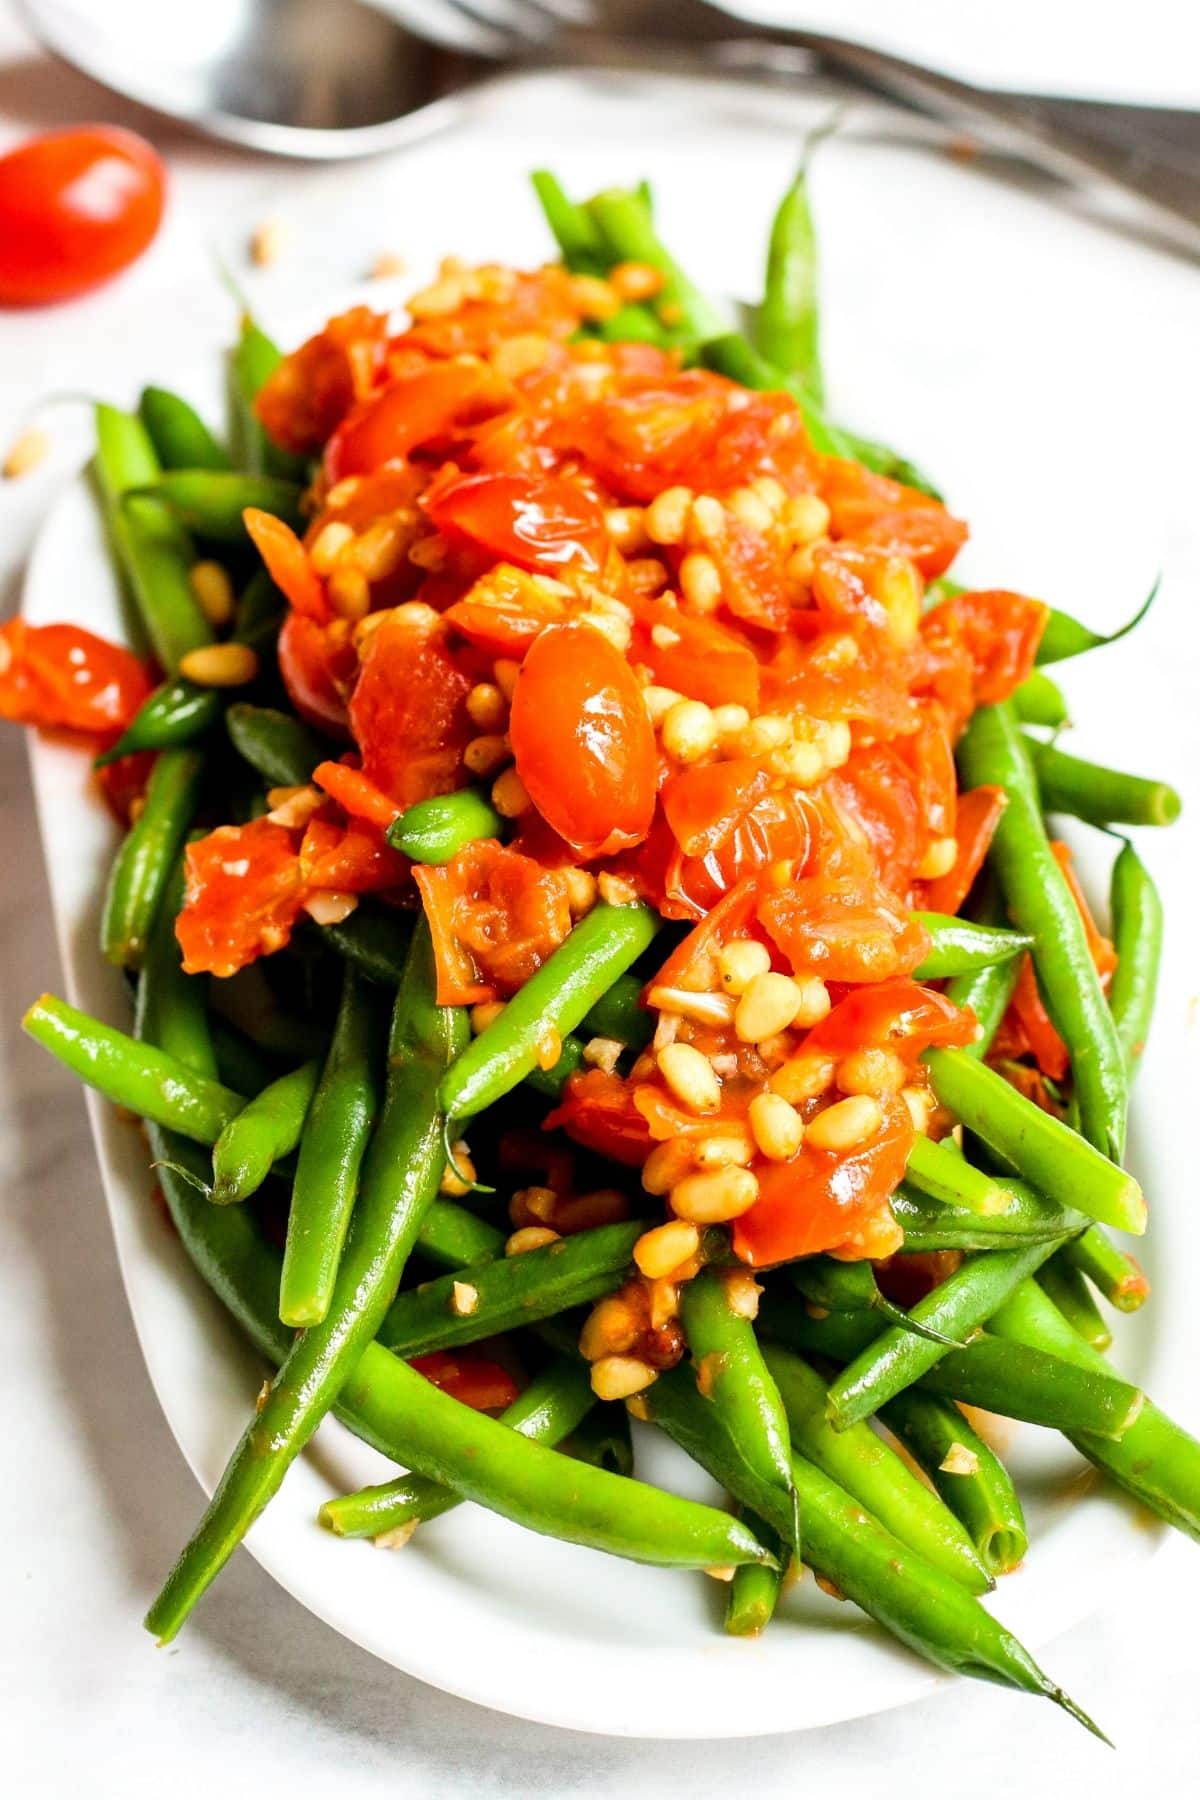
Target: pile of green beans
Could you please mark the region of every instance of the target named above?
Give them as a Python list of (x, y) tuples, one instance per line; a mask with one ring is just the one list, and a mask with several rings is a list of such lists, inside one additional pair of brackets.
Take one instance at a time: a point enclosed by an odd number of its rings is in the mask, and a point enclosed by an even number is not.
[[(1086, 762), (1035, 734), (1067, 725), (1067, 700), (1042, 667), (968, 720), (957, 751), (962, 787), (1000, 786), (1008, 801), (963, 917), (914, 913), (929, 942), (914, 979), (938, 984), (979, 1022), (974, 1043), (924, 1056), (940, 1138), (918, 1131), (891, 1205), (904, 1245), (886, 1264), (816, 1253), (749, 1277), (723, 1225), (703, 1231), (694, 1258), (656, 1283), (642, 1272), (642, 1240), (662, 1219), (633, 1172), (576, 1150), (602, 1224), (511, 1232), (513, 1220), (557, 1216), (557, 1144), (548, 1139), (547, 1187), (514, 1197), (473, 1180), (466, 1158), (506, 1169), (511, 1129), (526, 1143), (580, 1069), (647, 1067), (655, 1016), (645, 1001), (672, 931), (647, 905), (598, 902), (474, 1037), (464, 1008), (440, 1005), (428, 922), (376, 896), (336, 925), (302, 924), (290, 946), (226, 984), (185, 973), (174, 927), (186, 890), (186, 843), (197, 822), (259, 816), (273, 787), (301, 787), (338, 747), (281, 702), (272, 648), (284, 603), (264, 571), (246, 580), (248, 506), (300, 525), (309, 464), (269, 440), (255, 407), (280, 351), (248, 314), (230, 361), (233, 414), (226, 445), (180, 396), (147, 387), (135, 415), (98, 406), (96, 472), (113, 544), (163, 680), (103, 762), (155, 751), (144, 803), (114, 861), (102, 922), (103, 953), (136, 983), (134, 1035), (45, 995), (25, 1015), (27, 1032), (103, 1097), (141, 1118), (181, 1246), (273, 1370), (208, 1508), (146, 1616), (160, 1642), (172, 1639), (329, 1413), (406, 1472), (320, 1507), (328, 1531), (393, 1546), (468, 1500), (539, 1532), (642, 1562), (730, 1576), (726, 1630), (756, 1637), (788, 1603), (785, 1572), (799, 1561), (934, 1664), (1044, 1696), (1097, 1730), (978, 1601), (1027, 1551), (1028, 1533), (1013, 1479), (962, 1410), (971, 1406), (1054, 1429), (1162, 1518), (1200, 1538), (1200, 1446), (1109, 1364), (1110, 1309), (1132, 1312), (1149, 1292), (1139, 1265), (1108, 1231), (1142, 1232), (1147, 1202), (1123, 1158), (1128, 1091), (1150, 1027), (1162, 937), (1162, 904), (1136, 847), (1122, 841), (1113, 866), (1109, 913), (1118, 962), (1106, 994), (1045, 826), (1048, 812), (1104, 827), (1170, 825), (1180, 808), (1171, 786)], [(655, 269), (659, 291), (588, 328), (594, 335), (656, 344), (752, 388), (792, 394), (816, 448), (937, 494), (912, 462), (832, 421), (824, 372), (811, 178), (813, 138), (773, 220), (762, 301), (739, 333), (664, 245), (645, 184), (576, 202), (543, 170), (533, 185), (567, 268), (600, 279), (624, 263)], [(988, 1056), (1026, 966), (1069, 1053), (1070, 1074), (1052, 1110), (1034, 1105)], [(410, 862), (437, 865), (513, 829), (479, 787), (411, 805), (386, 835)], [(734, 1511), (682, 1500), (637, 1478), (630, 1415), (659, 1427), (725, 1489)], [(579, 1350), (585, 1307), (631, 1321), (625, 1345), (649, 1382), (613, 1401)], [(520, 1381), (498, 1418), (476, 1412), (436, 1385), (435, 1367), (486, 1356)], [(256, 651), (254, 683), (231, 699), (182, 675), (188, 654), (221, 634)], [(1037, 660), (1050, 665), (1125, 636), (1155, 598), (1110, 638), (1051, 612)], [(198, 604), (191, 569), (214, 557), (232, 579), (229, 594)], [(932, 605), (962, 590), (931, 583)], [(669, 1329), (652, 1321), (664, 1288)]]

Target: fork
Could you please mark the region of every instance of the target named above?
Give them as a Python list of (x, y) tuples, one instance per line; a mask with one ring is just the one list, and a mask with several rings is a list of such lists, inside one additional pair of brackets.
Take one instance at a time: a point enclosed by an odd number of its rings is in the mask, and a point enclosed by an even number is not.
[[(975, 86), (857, 42), (799, 28), (764, 27), (726, 13), (711, 0), (436, 0), (439, 7), (474, 31), (479, 49), (525, 62), (741, 72), (795, 73), (786, 52), (804, 51), (837, 74), (936, 118), (953, 129), (1067, 182), (1116, 190), (1170, 247), (1200, 259), (1200, 132), (1193, 132), (1194, 148), (1178, 141), (1178, 133), (1144, 130), (1144, 110), (1020, 96)], [(418, 31), (437, 28), (412, 18), (406, 8), (406, 18)]]

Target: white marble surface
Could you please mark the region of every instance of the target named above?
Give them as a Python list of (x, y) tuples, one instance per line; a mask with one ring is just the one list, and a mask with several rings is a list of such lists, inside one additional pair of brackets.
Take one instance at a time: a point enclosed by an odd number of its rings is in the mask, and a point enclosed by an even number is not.
[[(1183, 1794), (1194, 1780), (1195, 1695), (1200, 1678), (1200, 1552), (1173, 1540), (1134, 1592), (1096, 1576), (1104, 1597), (1098, 1617), (1052, 1646), (1053, 1670), (1106, 1724), (1119, 1743), (1115, 1755), (1083, 1738), (1048, 1709), (991, 1689), (961, 1686), (900, 1712), (800, 1736), (701, 1745), (612, 1742), (517, 1723), (436, 1694), (345, 1643), (279, 1591), (246, 1555), (238, 1555), (178, 1646), (156, 1654), (137, 1622), (154, 1585), (195, 1516), (199, 1496), (155, 1405), (129, 1324), (97, 1187), (82, 1103), (71, 1081), (18, 1034), (21, 1007), (58, 975), (18, 734), (0, 734), (0, 1130), (5, 1174), (0, 1222), (0, 1413), (6, 1426), (0, 1512), (0, 1783), (20, 1799), (88, 1791), (103, 1800), (254, 1792), (265, 1800), (299, 1791), (361, 1797), (645, 1794), (671, 1785), (698, 1797), (750, 1790), (771, 1797), (804, 1786), (853, 1798), (887, 1791), (908, 1800), (936, 1780), (988, 1800), (1006, 1793)], [(0, 317), (0, 440), (8, 441), (31, 403), (52, 389), (86, 387), (121, 396), (227, 324), (227, 306), (211, 277), (208, 241), (231, 243), (230, 219), (297, 207), (305, 185), (328, 204), (330, 179), (165, 137), (176, 188), (171, 223), (155, 253), (123, 284), (69, 310)], [(120, 115), (113, 102), (38, 58), (0, 4), (0, 144), (60, 119)], [(52, 463), (18, 487), (0, 489), (0, 606), (10, 611), (30, 531), (84, 442), (66, 409), (55, 420)], [(267, 303), (291, 284), (337, 284), (380, 248), (403, 247), (407, 200), (399, 168), (397, 217), (364, 236), (301, 246), (291, 270), (262, 282)], [(1166, 480), (1171, 566), (1200, 574), (1194, 516), (1185, 499), (1196, 475), (1192, 428), (1162, 387), (1150, 423), (1162, 456), (1191, 456), (1191, 476)], [(1195, 315), (1195, 283), (1175, 268), (1163, 275), (1162, 305), (1172, 320)], [(1137, 332), (1165, 314), (1148, 300)], [(1102, 479), (1121, 481), (1107, 456)]]

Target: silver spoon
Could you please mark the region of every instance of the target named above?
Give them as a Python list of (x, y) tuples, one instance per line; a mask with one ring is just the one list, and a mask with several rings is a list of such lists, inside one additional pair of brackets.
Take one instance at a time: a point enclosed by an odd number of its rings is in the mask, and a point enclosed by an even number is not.
[(321, 159), (353, 158), (403, 146), (449, 123), (461, 108), (461, 91), (504, 45), (483, 26), (456, 35), (466, 56), (410, 31), (395, 17), (359, 0), (205, 0), (199, 5), (173, 0), (18, 0), (19, 9), (42, 44), (61, 59), (114, 92), (209, 135), (275, 154)]

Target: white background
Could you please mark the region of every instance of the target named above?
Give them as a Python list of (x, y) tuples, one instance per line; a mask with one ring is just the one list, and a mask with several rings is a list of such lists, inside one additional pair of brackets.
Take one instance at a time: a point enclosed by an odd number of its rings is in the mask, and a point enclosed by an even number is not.
[[(1057, 1642), (1044, 1659), (1119, 1741), (1116, 1755), (1090, 1743), (1043, 1705), (966, 1684), (900, 1712), (800, 1736), (690, 1746), (617, 1743), (520, 1724), (439, 1695), (371, 1659), (307, 1615), (240, 1554), (174, 1650), (156, 1654), (137, 1622), (150, 1593), (194, 1518), (200, 1498), (153, 1401), (128, 1320), (97, 1187), (82, 1105), (73, 1085), (15, 1030), (23, 1004), (58, 980), (18, 735), (0, 739), (0, 839), (3, 1215), (0, 1225), (0, 1402), (5, 1448), (0, 1506), (0, 1780), (19, 1797), (86, 1792), (100, 1796), (328, 1793), (345, 1796), (645, 1794), (672, 1785), (693, 1795), (790, 1793), (801, 1784), (853, 1797), (887, 1790), (907, 1800), (937, 1781), (989, 1800), (1023, 1786), (1028, 1793), (1184, 1792), (1193, 1784), (1200, 1550), (1173, 1540), (1133, 1591), (1098, 1568), (1099, 1617)], [(171, 220), (153, 254), (125, 282), (90, 301), (51, 313), (0, 316), (0, 442), (8, 442), (33, 402), (51, 391), (84, 388), (122, 399), (229, 328), (228, 304), (211, 274), (210, 245), (236, 250), (243, 221), (282, 211), (298, 225), (292, 260), (258, 283), (265, 307), (357, 275), (378, 249), (403, 249), (418, 207), (397, 164), (394, 211), (338, 220), (339, 231), (305, 234), (312, 215), (328, 223), (339, 177), (289, 170), (159, 133), (176, 181)], [(1198, 574), (1194, 506), (1194, 276), (1166, 263), (1129, 297), (1128, 332), (1096, 379), (1116, 382), (1110, 437), (1090, 435), (1091, 482), (1069, 481), (1068, 534), (1154, 492), (1170, 571)], [(116, 103), (40, 59), (0, 9), (0, 143), (61, 119), (123, 116)], [(53, 461), (18, 487), (0, 489), (0, 587), (10, 611), (28, 535), (85, 442), (69, 408), (52, 416)], [(647, 167), (679, 177), (671, 146), (647, 145)], [(757, 218), (737, 221), (730, 259), (762, 229)], [(1128, 88), (1142, 98), (1157, 80), (1151, 60)], [(1030, 208), (1030, 268), (1038, 269), (1039, 212)], [(530, 154), (509, 142), (498, 181)], [(1043, 295), (1049, 328), (1070, 329)], [(711, 255), (701, 277), (720, 280), (721, 259)], [(935, 442), (936, 466), (945, 467), (954, 446)], [(1084, 612), (1088, 595), (1054, 594)], [(1095, 239), (1098, 273), (1112, 247)], [(462, 243), (448, 220), (446, 248)]]

